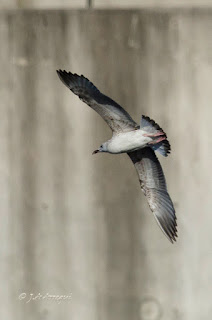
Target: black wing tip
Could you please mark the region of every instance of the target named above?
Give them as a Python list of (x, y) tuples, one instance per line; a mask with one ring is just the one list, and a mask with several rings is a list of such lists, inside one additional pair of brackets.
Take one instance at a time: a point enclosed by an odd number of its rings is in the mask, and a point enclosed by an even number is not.
[(59, 69), (57, 70), (56, 71), (58, 75), (58, 76), (63, 83), (64, 84), (69, 88), (70, 88), (70, 83), (72, 82), (72, 78), (73, 74), (72, 73), (68, 73), (68, 72), (64, 70)]
[(178, 237), (177, 230), (176, 216), (175, 215), (175, 220), (173, 226), (172, 224), (172, 229), (170, 232), (170, 228), (168, 233), (166, 230), (164, 230), (167, 236), (173, 245), (175, 241), (176, 242)]
[[(60, 69), (56, 70), (57, 74), (59, 77), (60, 79), (61, 77), (63, 73), (64, 72)], [(65, 70), (64, 69), (64, 71), (65, 71)]]
[(66, 75), (69, 73), (65, 70), (58, 69), (57, 71), (56, 69), (56, 71), (59, 76)]
[(63, 79), (65, 78), (70, 80), (76, 78), (81, 77), (75, 73), (73, 74), (72, 72), (68, 72), (65, 70), (59, 69), (57, 70), (56, 71), (59, 77)]
[(177, 230), (172, 234), (171, 235), (169, 231), (169, 234), (168, 232), (164, 230), (164, 232), (169, 241), (173, 244), (177, 241), (178, 235), (177, 234)]
[(177, 230), (171, 234), (165, 230), (164, 231), (164, 232), (169, 241), (173, 244), (177, 241), (178, 235), (177, 234)]
[(163, 216), (162, 217), (158, 217), (157, 214), (154, 214), (154, 215), (159, 226), (162, 231), (167, 238), (172, 244), (177, 241), (178, 236), (177, 233), (177, 224), (176, 220), (177, 220), (175, 213), (175, 209), (172, 213), (173, 214), (171, 219), (167, 219), (167, 217)]
[(75, 93), (74, 91), (74, 87), (75, 88), (83, 87), (83, 85), (82, 85), (84, 77), (79, 75), (75, 73), (74, 74), (71, 72), (67, 72), (66, 70), (60, 70), (62, 69), (56, 70), (56, 71), (60, 79), (64, 85), (68, 87), (71, 91)]
[(76, 94), (79, 95), (78, 93), (73, 90), (78, 89), (82, 89), (90, 91), (91, 94), (99, 93), (99, 91), (90, 80), (83, 75), (79, 75), (76, 73), (68, 72), (65, 70), (58, 69), (56, 71), (61, 81), (72, 91)]
[(60, 74), (68, 74), (73, 75), (73, 73), (72, 72), (68, 72), (64, 69), (65, 70), (59, 69), (57, 69), (56, 72)]
[(56, 71), (59, 77), (66, 77), (66, 76), (70, 78), (71, 80), (71, 78), (74, 79), (74, 78), (77, 79), (79, 78), (84, 79), (90, 82), (85, 76), (81, 74), (80, 76), (79, 74), (70, 72), (71, 71), (67, 72), (66, 70), (58, 69)]
[(70, 79), (78, 77), (81, 77), (75, 73), (73, 74), (72, 72), (68, 72), (65, 70), (59, 69), (55, 71), (57, 72), (57, 73), (60, 78), (66, 78), (66, 77)]
[(173, 235), (172, 236), (171, 238), (169, 235), (169, 239), (173, 245), (175, 242), (176, 242), (178, 237), (177, 232)]

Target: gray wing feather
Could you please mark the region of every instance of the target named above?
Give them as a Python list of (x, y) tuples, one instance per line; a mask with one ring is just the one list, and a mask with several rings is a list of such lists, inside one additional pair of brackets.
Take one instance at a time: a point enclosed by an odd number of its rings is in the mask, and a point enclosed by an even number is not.
[(139, 127), (136, 123), (131, 117), (123, 108), (110, 98), (101, 93), (89, 80), (82, 75), (73, 74), (70, 72), (63, 71), (61, 70), (57, 70), (58, 75), (62, 82), (75, 94), (84, 102), (97, 112), (106, 122), (112, 130), (114, 132), (125, 132), (137, 129)]
[(140, 150), (129, 153), (128, 154), (133, 162), (138, 174), (141, 187), (142, 190), (147, 197), (147, 200), (151, 210), (153, 213), (161, 229), (167, 237), (171, 242), (176, 241), (177, 233), (177, 227), (175, 211), (172, 201), (168, 193), (165, 179), (162, 168), (153, 150), (149, 148), (145, 148)]

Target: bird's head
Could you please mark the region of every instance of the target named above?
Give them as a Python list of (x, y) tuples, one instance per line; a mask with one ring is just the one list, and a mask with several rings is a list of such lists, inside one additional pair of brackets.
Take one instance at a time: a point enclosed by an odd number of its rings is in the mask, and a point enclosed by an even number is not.
[(98, 149), (94, 150), (92, 154), (94, 155), (95, 154), (101, 152), (108, 152), (107, 144), (108, 146), (107, 142), (106, 142), (102, 144)]

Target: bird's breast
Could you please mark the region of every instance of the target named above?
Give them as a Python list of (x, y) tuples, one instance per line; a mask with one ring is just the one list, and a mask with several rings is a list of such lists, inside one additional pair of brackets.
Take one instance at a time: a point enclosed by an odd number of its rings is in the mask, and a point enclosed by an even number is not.
[(111, 153), (121, 153), (128, 152), (140, 149), (146, 146), (151, 140), (152, 139), (143, 135), (145, 133), (144, 131), (139, 129), (139, 130), (132, 131), (124, 133), (120, 133), (114, 136), (113, 137), (109, 142), (108, 147), (108, 151)]

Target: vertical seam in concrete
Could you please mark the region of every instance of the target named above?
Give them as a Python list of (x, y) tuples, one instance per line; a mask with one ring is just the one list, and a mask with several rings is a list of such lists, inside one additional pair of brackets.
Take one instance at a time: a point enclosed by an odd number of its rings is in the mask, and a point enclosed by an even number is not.
[(92, 0), (87, 0), (89, 10), (90, 9), (92, 8)]

